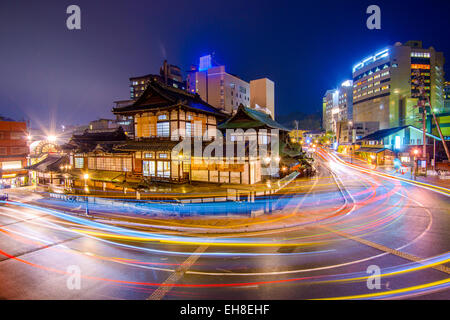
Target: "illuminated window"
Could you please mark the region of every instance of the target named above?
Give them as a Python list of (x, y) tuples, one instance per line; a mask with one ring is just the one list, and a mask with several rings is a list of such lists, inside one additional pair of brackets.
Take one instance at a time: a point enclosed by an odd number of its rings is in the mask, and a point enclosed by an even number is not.
[(25, 138), (25, 134), (24, 136), (23, 132), (11, 132), (10, 135), (11, 140), (18, 140), (23, 139)]
[(2, 162), (1, 165), (2, 170), (8, 170), (17, 169), (21, 169), (22, 167), (22, 162), (20, 161), (5, 161), (7, 162)]
[(84, 168), (84, 158), (75, 158), (75, 168), (82, 169), (80, 168)]
[(89, 169), (98, 170), (112, 171), (125, 172), (132, 172), (132, 158), (110, 157), (91, 157), (88, 161), (88, 165)]
[(143, 176), (155, 176), (155, 161), (143, 161)]
[(166, 120), (167, 119), (167, 115), (165, 114), (161, 115), (159, 115), (158, 118), (158, 120)]
[(159, 177), (170, 178), (170, 162), (168, 161), (157, 161), (157, 176)]
[(190, 122), (186, 122), (186, 129), (185, 131), (186, 137), (191, 137), (192, 135), (192, 123)]
[(170, 135), (170, 131), (169, 122), (158, 122), (157, 125), (157, 136), (160, 137), (169, 137)]
[(411, 64), (411, 69), (423, 69), (428, 70), (430, 69), (430, 65), (422, 64)]
[(14, 155), (18, 155), (27, 154), (28, 152), (28, 148), (24, 147), (12, 147), (11, 150), (11, 154)]

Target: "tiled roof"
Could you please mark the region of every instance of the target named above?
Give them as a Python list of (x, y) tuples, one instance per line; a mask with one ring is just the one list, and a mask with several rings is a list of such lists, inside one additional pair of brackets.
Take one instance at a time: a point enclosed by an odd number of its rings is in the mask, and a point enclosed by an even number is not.
[(55, 155), (51, 155), (49, 154), (45, 159), (37, 163), (26, 168), (26, 169), (35, 171), (44, 172), (61, 172), (60, 168), (61, 166), (69, 164), (69, 160), (67, 156)]
[[(289, 129), (280, 124), (274, 120), (267, 114), (263, 112), (240, 105), (236, 114), (226, 121), (218, 126), (219, 129), (235, 129), (240, 128), (244, 129), (253, 128), (263, 128), (278, 129), (284, 131), (290, 131)], [(249, 119), (245, 121), (240, 119), (236, 120), (243, 115)]]
[(119, 151), (167, 151), (171, 151), (180, 141), (163, 140), (155, 138), (156, 139), (150, 139), (143, 141), (128, 141), (124, 143), (116, 145), (113, 149)]
[(409, 126), (401, 126), (403, 127), (398, 127), (386, 129), (379, 130), (360, 139), (358, 140), (372, 140), (372, 141), (384, 139), (384, 138), (389, 136), (408, 127)]
[[(112, 109), (113, 113), (133, 112), (134, 111), (148, 110), (154, 108), (164, 108), (178, 105), (182, 105), (189, 108), (210, 113), (222, 118), (228, 117), (223, 112), (213, 106), (202, 100), (198, 94), (189, 93), (187, 91), (163, 84), (155, 78), (151, 78), (144, 92), (133, 104), (121, 107), (116, 107)], [(147, 104), (146, 99), (153, 93), (166, 100), (157, 103)]]
[[(416, 130), (422, 133), (422, 129), (417, 128), (411, 125), (407, 125), (405, 126), (397, 127), (386, 129), (379, 130), (360, 139), (357, 141), (364, 141), (362, 140), (371, 141), (380, 140), (385, 138), (402, 130), (408, 128), (415, 130)], [(441, 141), (442, 140), (438, 137), (428, 133), (426, 133), (426, 136), (430, 137), (439, 141)]]
[(128, 139), (121, 127), (116, 129), (96, 130), (86, 130), (83, 134), (79, 135), (73, 135), (69, 142), (61, 147), (64, 150), (73, 150), (77, 152), (90, 152), (96, 149), (102, 150), (106, 152), (114, 152), (114, 146), (118, 144), (126, 142)]

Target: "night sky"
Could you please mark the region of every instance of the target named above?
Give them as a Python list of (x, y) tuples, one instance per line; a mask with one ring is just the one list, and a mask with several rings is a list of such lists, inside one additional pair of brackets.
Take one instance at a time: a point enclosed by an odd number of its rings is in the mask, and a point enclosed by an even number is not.
[[(323, 93), (328, 89), (334, 88), (351, 76), (351, 68), (359, 60), (398, 41), (423, 40), (426, 47), (433, 46), (450, 58), (450, 0), (422, 1), (285, 1), (281, 0), (173, 1), (99, 1), (95, 0), (41, 1), (1, 0), (0, 8), (0, 115), (21, 119), (30, 119), (34, 128), (51, 124), (83, 124), (100, 117), (112, 118), (111, 108), (114, 100), (129, 99), (129, 77), (158, 72), (164, 58), (185, 70), (198, 62), (199, 56), (214, 52), (216, 61), (226, 65), (227, 71), (248, 80), (267, 76), (275, 82), (276, 114), (285, 114), (298, 111), (310, 113), (320, 111)], [(366, 7), (374, 3), (381, 7), (382, 30), (368, 30), (366, 26)], [(81, 30), (70, 31), (66, 27), (66, 9), (71, 3), (81, 7)], [(446, 73), (450, 75), (450, 60), (446, 67)]]

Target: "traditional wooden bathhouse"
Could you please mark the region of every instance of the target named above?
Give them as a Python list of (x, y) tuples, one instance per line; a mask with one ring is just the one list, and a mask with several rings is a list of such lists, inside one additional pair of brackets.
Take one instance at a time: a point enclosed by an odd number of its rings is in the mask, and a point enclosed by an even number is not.
[[(74, 189), (86, 187), (104, 190), (146, 189), (156, 182), (186, 183), (192, 181), (237, 184), (253, 184), (262, 180), (262, 160), (259, 153), (251, 153), (252, 144), (244, 139), (244, 143), (239, 143), (239, 137), (230, 140), (224, 139), (220, 129), (225, 133), (226, 129), (256, 129), (258, 146), (269, 145), (274, 136), (270, 129), (285, 133), (289, 131), (261, 112), (241, 106), (233, 117), (201, 100), (199, 96), (161, 83), (156, 79), (152, 79), (142, 95), (132, 104), (114, 107), (112, 111), (115, 115), (132, 119), (134, 126), (134, 135), (131, 139), (121, 128), (109, 130), (86, 130), (82, 135), (74, 135), (70, 141), (64, 148), (69, 155)], [(231, 155), (226, 152), (233, 150)]]
[[(260, 165), (259, 159), (250, 158), (247, 150), (241, 159), (226, 159), (226, 154), (217, 152), (218, 149), (226, 150), (226, 145), (221, 145), (209, 153), (210, 143), (217, 142), (217, 125), (227, 119), (228, 115), (201, 100), (199, 96), (163, 84), (155, 79), (149, 82), (145, 91), (134, 103), (124, 106), (116, 106), (112, 111), (115, 115), (133, 119), (135, 128), (133, 138), (127, 137), (121, 128), (112, 130), (87, 130), (81, 135), (75, 135), (64, 148), (70, 155), (74, 188), (93, 187), (104, 190), (131, 188), (145, 189), (155, 182), (185, 183), (195, 181), (222, 183), (250, 184), (260, 181), (259, 169)], [(193, 139), (200, 143), (200, 155), (195, 149)], [(179, 152), (175, 152), (183, 141), (189, 143)]]
[[(186, 183), (192, 181), (238, 184), (254, 184), (262, 180), (262, 160), (260, 155), (250, 152), (252, 146), (249, 141), (239, 144), (239, 138), (231, 141), (224, 139), (219, 128), (225, 132), (227, 128), (257, 129), (258, 143), (262, 145), (270, 143), (272, 138), (266, 129), (276, 129), (285, 133), (286, 129), (261, 112), (241, 106), (236, 114), (231, 118), (220, 110), (201, 100), (199, 96), (164, 84), (153, 78), (148, 84), (142, 95), (132, 104), (114, 107), (112, 111), (116, 116), (122, 116), (134, 121), (134, 135), (131, 139), (121, 128), (110, 130), (86, 130), (83, 134), (73, 136), (71, 140), (64, 148), (69, 155), (74, 188), (91, 187), (102, 190), (146, 189), (156, 182)], [(232, 149), (231, 155), (226, 153)]]
[(260, 166), (265, 170), (259, 169), (260, 174), (264, 176), (278, 176), (280, 159), (285, 148), (285, 141), (289, 140), (288, 134), (290, 130), (272, 119), (270, 115), (260, 111), (240, 105), (236, 113), (226, 121), (220, 124), (218, 128), (222, 131), (224, 135), (231, 135), (229, 140), (233, 141), (248, 140), (252, 140), (256, 142), (254, 146), (258, 155), (262, 158)]
[(86, 187), (91, 187), (100, 190), (123, 190), (126, 180), (139, 182), (139, 178), (133, 174), (133, 158), (132, 154), (113, 149), (117, 145), (129, 140), (121, 127), (114, 129), (92, 130), (87, 129), (81, 134), (73, 135), (69, 142), (62, 146), (63, 151), (68, 154), (71, 180), (71, 188), (77, 190), (82, 190)]
[(68, 180), (66, 174), (70, 170), (69, 160), (67, 156), (58, 154), (48, 154), (42, 159), (38, 162), (26, 168), (29, 172), (32, 183), (38, 186), (48, 186), (59, 187), (63, 189), (68, 186), (66, 184)]

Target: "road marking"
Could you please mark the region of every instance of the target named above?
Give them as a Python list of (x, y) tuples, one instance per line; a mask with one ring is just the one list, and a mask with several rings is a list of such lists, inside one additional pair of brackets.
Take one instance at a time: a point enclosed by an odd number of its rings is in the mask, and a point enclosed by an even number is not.
[[(368, 240), (337, 230), (330, 228), (326, 226), (319, 226), (328, 231), (338, 234), (339, 236), (347, 238), (379, 250), (385, 252), (398, 256), (404, 259), (412, 261), (417, 263), (421, 263), (423, 259), (407, 253), (402, 252)], [(442, 265), (431, 266), (435, 269), (445, 273), (450, 274), (450, 268)]]
[(426, 189), (446, 196), (450, 196), (450, 189), (443, 187), (435, 185), (424, 183), (419, 181), (413, 180), (408, 179), (386, 173), (381, 172), (371, 169), (362, 167), (358, 165), (351, 164), (337, 156), (326, 151), (325, 152), (329, 155), (345, 166), (364, 172), (368, 173), (394, 180), (401, 181), (408, 184)]
[[(398, 256), (404, 259), (412, 261), (417, 263), (421, 263), (422, 259), (413, 255), (394, 249), (385, 246), (362, 238), (357, 236), (352, 235), (342, 231), (338, 230), (323, 225), (318, 227), (337, 234), (342, 237), (350, 239), (360, 243), (371, 247), (387, 253)], [(445, 273), (450, 274), (450, 268), (443, 265), (438, 265), (430, 267)], [(427, 210), (421, 203), (413, 199), (405, 197), (413, 201), (419, 205), (424, 209)], [(351, 197), (352, 200), (355, 206), (356, 204), (354, 199), (351, 195), (346, 189), (345, 185), (342, 184), (343, 187)], [(401, 194), (397, 192), (399, 194), (402, 196)]]
[(443, 285), (449, 283), (450, 281), (449, 279), (446, 279), (438, 281), (421, 285), (414, 286), (395, 290), (391, 290), (382, 292), (367, 294), (348, 296), (328, 298), (315, 299), (318, 300), (339, 300), (360, 299), (364, 299), (376, 297), (380, 297), (403, 293), (410, 291), (414, 291), (423, 289), (427, 289), (433, 287)]
[(188, 257), (180, 266), (180, 267), (165, 280), (162, 285), (157, 288), (146, 300), (162, 300), (167, 293), (172, 289), (173, 285), (181, 279), (189, 268), (198, 260), (202, 253), (206, 251), (208, 247), (207, 245), (203, 245), (198, 247), (191, 256)]

